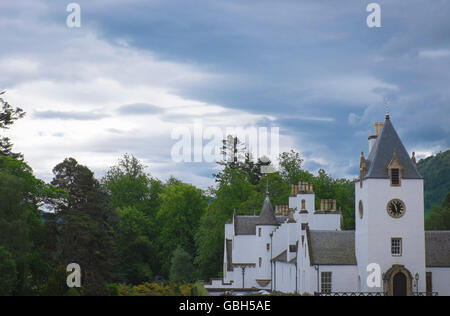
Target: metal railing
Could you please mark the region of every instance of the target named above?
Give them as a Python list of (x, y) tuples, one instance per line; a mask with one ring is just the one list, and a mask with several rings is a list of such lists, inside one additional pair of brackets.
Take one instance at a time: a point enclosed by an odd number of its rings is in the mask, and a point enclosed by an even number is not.
[[(386, 293), (382, 292), (323, 292), (325, 293), (320, 292), (316, 292), (315, 291), (314, 296), (387, 296)], [(438, 296), (438, 292), (414, 292), (413, 294), (412, 292), (412, 296)]]
[(316, 292), (315, 291), (314, 296), (384, 296), (386, 295), (382, 292), (322, 292)]
[(413, 293), (413, 296), (439, 296), (438, 293), (439, 292), (417, 292)]

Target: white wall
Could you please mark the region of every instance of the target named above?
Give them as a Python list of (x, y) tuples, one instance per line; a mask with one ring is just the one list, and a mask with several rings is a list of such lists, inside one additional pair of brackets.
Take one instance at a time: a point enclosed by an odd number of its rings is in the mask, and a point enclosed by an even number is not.
[(433, 292), (438, 292), (439, 297), (440, 296), (450, 296), (450, 267), (437, 267), (433, 268), (426, 268), (427, 273), (428, 272), (432, 272), (432, 288)]
[[(355, 265), (320, 265), (319, 268), (319, 289), (321, 282), (321, 272), (332, 272), (332, 292), (357, 292), (359, 287), (358, 280), (358, 267)], [(314, 271), (315, 275), (313, 279), (314, 291), (317, 291), (317, 271)]]
[(315, 208), (315, 196), (314, 192), (309, 194), (298, 194), (297, 196), (293, 197), (289, 197), (289, 208), (296, 208), (298, 212), (301, 211), (301, 202), (304, 198), (305, 202), (306, 210), (311, 213), (314, 212)]
[(282, 262), (275, 262), (274, 265), (274, 269), (275, 287), (274, 289), (279, 292), (286, 293), (295, 293), (296, 287), (296, 273), (295, 264)]
[[(376, 263), (380, 265), (382, 273), (387, 271), (394, 264), (404, 265), (413, 276), (419, 272), (419, 291), (425, 291), (425, 244), (423, 194), (423, 180), (403, 179), (400, 187), (390, 187), (390, 179), (365, 179), (361, 190), (358, 183), (355, 184), (356, 188), (355, 194), (356, 250), (357, 258), (361, 280), (367, 280), (367, 267), (368, 263)], [(386, 209), (387, 203), (393, 199), (400, 199), (406, 204), (406, 211), (402, 218), (395, 219), (389, 216)], [(396, 257), (391, 255), (391, 240), (394, 237), (402, 238), (403, 243), (402, 256)], [(359, 218), (357, 210), (360, 198), (363, 202), (364, 210), (363, 220)], [(362, 282), (362, 291), (383, 291), (379, 288), (368, 288), (366, 282)]]

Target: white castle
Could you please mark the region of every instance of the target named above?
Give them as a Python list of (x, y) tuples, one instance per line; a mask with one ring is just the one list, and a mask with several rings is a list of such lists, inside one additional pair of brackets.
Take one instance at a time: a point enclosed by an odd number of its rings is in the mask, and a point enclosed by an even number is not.
[(242, 216), (234, 215), (232, 221), (225, 225), (224, 260), (223, 280), (216, 279), (204, 286), (209, 290), (263, 290), (285, 293), (339, 295), (358, 293), (376, 295), (450, 295), (450, 231), (424, 231), (424, 202), (423, 179), (416, 168), (414, 153), (410, 159), (387, 114), (385, 123), (375, 123), (375, 135), (369, 137), (369, 154), (367, 158), (361, 153), (359, 181), (355, 182), (355, 231), (342, 231), (342, 213), (337, 209), (336, 200), (322, 200), (319, 211), (315, 209), (315, 196), (312, 184), (303, 182), (292, 187), (288, 206), (278, 206), (274, 210), (267, 194), (260, 216)]

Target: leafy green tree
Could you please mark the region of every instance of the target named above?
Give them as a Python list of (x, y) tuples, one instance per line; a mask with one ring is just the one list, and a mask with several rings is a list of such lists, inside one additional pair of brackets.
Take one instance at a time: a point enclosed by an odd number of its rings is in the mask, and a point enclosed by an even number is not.
[(158, 239), (158, 243), (160, 248), (159, 253), (162, 265), (162, 273), (167, 276), (169, 273), (171, 256), (173, 251), (179, 246), (186, 250), (189, 254), (194, 255), (196, 250), (194, 238), (202, 216), (205, 212), (207, 205), (207, 199), (202, 190), (188, 184), (177, 184), (166, 187), (161, 195), (162, 203), (157, 215), (158, 226), (160, 224), (161, 231)]
[(221, 217), (210, 213), (202, 217), (201, 220), (198, 231), (195, 237), (197, 252), (194, 262), (198, 268), (199, 277), (204, 280), (207, 280), (214, 277), (217, 277), (223, 267), (224, 243), (224, 225), (228, 218), (223, 216)]
[(12, 294), (15, 288), (17, 279), (17, 274), (16, 265), (14, 260), (10, 253), (2, 247), (0, 247), (0, 296), (8, 296)]
[(103, 184), (110, 196), (111, 207), (114, 209), (129, 207), (135, 207), (139, 210), (150, 216), (155, 216), (161, 202), (159, 195), (162, 192), (163, 186), (162, 182), (153, 178), (145, 172), (145, 166), (136, 157), (125, 154), (119, 161), (118, 165), (114, 166), (110, 169), (102, 180)]
[(170, 272), (170, 280), (177, 283), (187, 282), (187, 283), (195, 281), (196, 272), (193, 264), (192, 263), (192, 256), (188, 253), (181, 247), (177, 247), (172, 256)]
[(439, 153), (421, 160), (417, 164), (417, 168), (424, 178), (424, 194), (425, 210), (430, 212), (433, 206), (440, 206), (440, 204), (447, 194), (450, 187), (450, 150)]
[(280, 153), (279, 157), (280, 175), (284, 181), (288, 184), (292, 184), (296, 185), (301, 181), (305, 181), (312, 182), (313, 175), (306, 171), (302, 169), (303, 160), (300, 156), (300, 154), (292, 149), (290, 150), (292, 151)]
[(426, 230), (450, 230), (450, 191), (443, 201), (440, 207), (434, 206), (430, 214), (428, 219), (426, 220), (425, 225)]
[(120, 231), (118, 243), (118, 248), (120, 255), (120, 271), (127, 283), (135, 285), (153, 281), (153, 274), (152, 269), (157, 268), (156, 255), (156, 245), (150, 241), (151, 229), (152, 225), (146, 215), (133, 207), (130, 207), (119, 210), (120, 224)]
[(102, 180), (102, 184), (108, 194), (111, 208), (118, 211), (120, 218), (120, 228), (118, 232), (118, 247), (120, 262), (120, 272), (125, 281), (132, 284), (138, 284), (152, 280), (154, 272), (160, 272), (160, 264), (156, 249), (156, 240), (160, 230), (156, 223), (156, 215), (160, 207), (161, 201), (161, 194), (165, 185), (159, 180), (154, 178), (149, 174), (145, 172), (145, 167), (136, 157), (126, 154), (120, 159), (118, 164), (110, 169)]
[(44, 238), (45, 234), (44, 225), (40, 217), (40, 207), (47, 201), (58, 196), (61, 192), (35, 178), (30, 167), (23, 162), (6, 156), (0, 156), (0, 245), (9, 251), (15, 261), (18, 275), (14, 295), (34, 295), (40, 287), (43, 281), (47, 278), (49, 267), (44, 255)]

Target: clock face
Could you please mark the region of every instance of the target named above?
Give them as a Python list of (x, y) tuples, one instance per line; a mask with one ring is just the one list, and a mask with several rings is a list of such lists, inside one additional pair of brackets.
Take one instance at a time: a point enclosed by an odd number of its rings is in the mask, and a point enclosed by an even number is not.
[(403, 216), (406, 210), (406, 208), (404, 202), (398, 199), (392, 199), (387, 205), (387, 211), (390, 216), (394, 218), (399, 218)]

